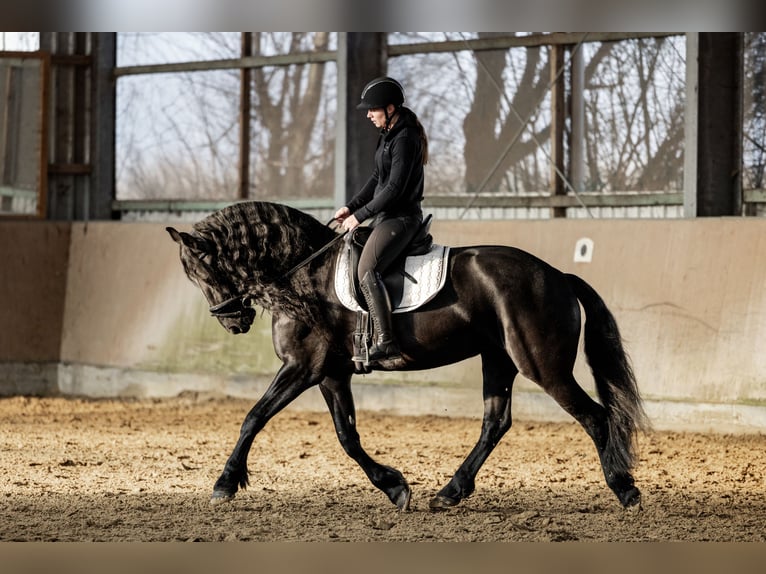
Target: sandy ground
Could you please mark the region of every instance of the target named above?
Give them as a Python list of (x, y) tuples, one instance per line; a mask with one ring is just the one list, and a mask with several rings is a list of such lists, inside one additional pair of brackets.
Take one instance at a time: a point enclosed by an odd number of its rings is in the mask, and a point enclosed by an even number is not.
[(766, 435), (741, 436), (654, 432), (640, 438), (641, 462), (634, 475), (643, 493), (643, 510), (623, 510), (604, 482), (591, 441), (577, 425), (517, 422), (480, 471), (475, 494), (452, 511), (436, 513), (428, 511), (428, 500), (445, 484), (478, 437), (478, 420), (431, 417), (397, 417), (360, 411), (357, 422), (364, 446), (376, 459), (401, 470), (414, 490), (410, 512), (399, 512), (340, 449), (328, 414), (284, 411), (257, 436), (250, 458), (251, 487), (229, 504), (210, 506), (209, 493), (236, 439), (242, 419), (251, 406), (249, 401), (188, 396), (170, 400), (112, 401), (17, 397), (0, 400), (0, 541), (591, 541), (766, 541)]

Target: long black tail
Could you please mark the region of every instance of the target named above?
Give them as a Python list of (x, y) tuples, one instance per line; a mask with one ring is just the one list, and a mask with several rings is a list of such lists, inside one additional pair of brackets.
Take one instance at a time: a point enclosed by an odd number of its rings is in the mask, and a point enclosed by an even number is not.
[(603, 300), (592, 287), (576, 275), (565, 274), (585, 311), (584, 340), (586, 356), (594, 377), (597, 393), (607, 413), (608, 435), (603, 454), (605, 466), (617, 472), (629, 472), (634, 465), (636, 455), (635, 442), (638, 431), (647, 428), (647, 420), (633, 370), (622, 343), (622, 339), (616, 321)]

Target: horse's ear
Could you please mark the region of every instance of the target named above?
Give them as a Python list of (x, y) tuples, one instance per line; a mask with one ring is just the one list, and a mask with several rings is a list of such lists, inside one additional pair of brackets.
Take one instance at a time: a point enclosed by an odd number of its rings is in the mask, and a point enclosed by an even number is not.
[(170, 235), (173, 240), (178, 243), (180, 244), (184, 243), (180, 232), (175, 229), (176, 228), (170, 227), (166, 227), (166, 230)]
[(209, 243), (204, 239), (197, 237), (185, 232), (180, 232), (172, 227), (166, 227), (166, 229), (174, 241), (180, 244), (184, 245), (193, 250), (200, 252), (209, 252)]

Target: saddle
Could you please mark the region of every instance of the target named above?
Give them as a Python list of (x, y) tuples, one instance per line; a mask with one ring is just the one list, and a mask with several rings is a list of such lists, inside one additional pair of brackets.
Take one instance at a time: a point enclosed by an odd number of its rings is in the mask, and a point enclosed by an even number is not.
[[(449, 247), (434, 244), (430, 231), (431, 215), (428, 215), (407, 247), (384, 274), (383, 279), (391, 301), (393, 313), (403, 313), (411, 311), (427, 303), (439, 292), (446, 282)], [(357, 327), (354, 337), (354, 347), (356, 355), (363, 354), (369, 346), (372, 336), (370, 330), (368, 309), (360, 288), (357, 269), (362, 250), (372, 231), (370, 227), (358, 227), (346, 238), (346, 247), (339, 253), (335, 274), (335, 289), (340, 301), (346, 308), (357, 312)], [(357, 372), (365, 373), (371, 370), (366, 363), (355, 363)]]
[[(409, 256), (425, 255), (429, 252), (433, 244), (433, 239), (430, 233), (430, 227), (432, 216), (430, 213), (423, 222), (413, 238), (408, 245), (390, 267), (383, 277), (392, 305), (392, 309), (396, 309), (401, 303), (404, 285), (404, 281), (407, 276), (404, 266), (405, 259)], [(367, 309), (366, 302), (362, 294), (357, 270), (362, 251), (372, 232), (372, 227), (357, 227), (351, 232), (349, 258), (349, 275), (355, 298), (358, 304), (366, 311)], [(414, 279), (411, 275), (408, 279)]]

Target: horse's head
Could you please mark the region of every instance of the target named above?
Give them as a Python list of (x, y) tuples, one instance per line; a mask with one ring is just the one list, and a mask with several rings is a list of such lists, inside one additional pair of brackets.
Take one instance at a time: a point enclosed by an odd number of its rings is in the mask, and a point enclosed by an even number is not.
[(221, 264), (220, 255), (214, 243), (195, 233), (180, 232), (169, 226), (167, 230), (174, 241), (180, 245), (180, 259), (187, 277), (200, 288), (208, 302), (211, 314), (216, 317), (224, 328), (232, 334), (247, 333), (254, 320), (255, 314), (250, 297), (239, 291), (230, 272), (227, 272)]

